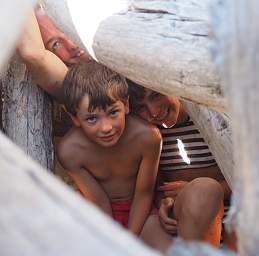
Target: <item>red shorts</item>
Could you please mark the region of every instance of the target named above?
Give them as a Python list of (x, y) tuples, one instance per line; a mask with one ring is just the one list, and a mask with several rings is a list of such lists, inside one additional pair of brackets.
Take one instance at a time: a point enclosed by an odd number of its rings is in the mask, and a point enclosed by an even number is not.
[[(126, 201), (113, 202), (111, 203), (113, 218), (115, 220), (120, 223), (123, 227), (128, 228), (129, 215), (132, 201), (130, 200)], [(156, 208), (152, 208), (150, 215), (157, 214), (157, 210)]]

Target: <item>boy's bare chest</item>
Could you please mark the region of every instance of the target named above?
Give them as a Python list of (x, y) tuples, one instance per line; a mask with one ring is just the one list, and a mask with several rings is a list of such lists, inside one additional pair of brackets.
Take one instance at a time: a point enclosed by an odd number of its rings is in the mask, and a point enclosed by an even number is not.
[(133, 152), (129, 152), (126, 150), (122, 151), (114, 151), (102, 153), (103, 152), (85, 152), (85, 157), (84, 164), (86, 169), (96, 178), (101, 181), (109, 180), (110, 178), (117, 179), (115, 178), (122, 179), (127, 179), (133, 177), (135, 177), (138, 171), (141, 159), (140, 155)]

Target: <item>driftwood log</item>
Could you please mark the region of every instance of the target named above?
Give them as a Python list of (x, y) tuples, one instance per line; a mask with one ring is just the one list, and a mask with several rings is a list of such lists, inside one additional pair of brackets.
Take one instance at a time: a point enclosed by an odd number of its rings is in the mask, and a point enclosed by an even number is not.
[(5, 75), (1, 80), (2, 86), (2, 95), (3, 99), (2, 110), (2, 128), (5, 134), (25, 151), (29, 155), (49, 171), (54, 171), (54, 151), (52, 137), (52, 102), (49, 96), (36, 85), (32, 82), (30, 74), (25, 65), (20, 62), (17, 58), (13, 58)]
[[(34, 159), (36, 160), (49, 171), (54, 171), (54, 151), (52, 139), (52, 103), (49, 97), (31, 81), (30, 73), (26, 70), (26, 66), (15, 57), (2, 69), (0, 82), (2, 89), (2, 128), (6, 135), (10, 138)], [(12, 54), (15, 49), (14, 43), (22, 32), (22, 26), (26, 19), (34, 1), (8, 1), (4, 0), (1, 4), (1, 19), (0, 26), (1, 36), (0, 45), (2, 50), (0, 54), (1, 64), (6, 63), (6, 58)], [(15, 10), (19, 10), (19, 14), (15, 14)]]
[(259, 36), (257, 32), (259, 28), (258, 12), (259, 6), (259, 2), (255, 0), (242, 1), (240, 0), (229, 0), (227, 1), (217, 1), (213, 9), (214, 30), (216, 37), (215, 46), (217, 54), (217, 63), (221, 63), (220, 67), (223, 80), (223, 87), (228, 98), (233, 129), (233, 138), (234, 158), (236, 165), (235, 171), (236, 187), (238, 194), (237, 228), (239, 241), (239, 254), (243, 256), (253, 256), (258, 255), (259, 235), (258, 215), (259, 207), (259, 188), (258, 184), (259, 172), (259, 119), (258, 115), (259, 103), (259, 79), (258, 75), (259, 65), (259, 53), (258, 48)]
[(113, 69), (133, 80), (139, 83), (168, 95), (172, 95), (208, 106), (222, 112), (227, 112), (227, 104), (220, 87), (220, 81), (211, 58), (210, 49), (211, 41), (209, 37), (211, 31), (209, 24), (209, 15), (207, 1), (193, 0), (182, 0), (150, 1), (136, 0), (129, 3), (128, 10), (119, 14), (115, 14), (106, 19), (101, 22), (96, 31), (93, 42), (93, 49), (98, 60)]
[[(258, 62), (258, 15), (259, 3), (255, 0), (235, 0), (215, 1), (213, 21), (215, 36), (216, 62), (220, 64), (223, 81), (222, 87), (214, 64), (210, 58), (211, 28), (208, 22), (209, 12), (205, 7), (207, 1), (189, 0), (177, 1), (167, 1), (131, 1), (127, 10), (120, 14), (111, 16), (100, 24), (94, 38), (93, 47), (95, 54), (99, 61), (141, 84), (167, 94), (174, 94), (183, 99), (208, 106), (225, 114), (221, 116), (199, 106), (191, 107), (188, 111), (197, 123), (199, 113), (205, 123), (199, 122), (200, 127), (204, 132), (225, 176), (230, 183), (235, 183), (238, 196), (237, 228), (239, 241), (239, 255), (258, 255), (258, 229), (257, 221), (258, 195), (258, 141), (259, 119), (256, 112), (259, 106), (259, 82), (257, 78)], [(81, 206), (80, 199), (62, 188), (47, 175), (29, 166), (25, 157), (19, 154), (1, 137), (0, 149), (1, 177), (2, 186), (0, 191), (1, 203), (6, 211), (3, 215), (1, 246), (8, 254), (2, 255), (24, 255), (30, 250), (34, 256), (45, 250), (45, 255), (54, 255), (57, 251), (49, 241), (48, 233), (56, 238), (55, 230), (61, 227), (61, 233), (66, 237), (76, 231), (65, 227), (71, 227), (71, 220), (60, 223), (69, 214), (76, 213), (73, 222), (80, 223), (80, 229), (83, 222), (88, 227), (95, 225), (91, 213), (85, 217), (72, 207), (93, 213), (85, 206)], [(176, 247), (178, 255), (227, 255), (227, 253), (209, 249), (202, 254), (204, 247), (194, 249), (184, 244)], [(51, 211), (47, 211), (47, 220), (42, 215), (46, 209), (50, 209), (48, 204), (63, 202), (69, 200), (73, 207), (63, 204), (64, 208), (59, 210), (57, 215), (51, 215)], [(47, 233), (41, 232), (38, 239), (27, 247), (29, 239), (37, 237), (37, 225), (49, 227)], [(20, 187), (24, 188), (23, 183), (10, 183), (10, 175), (27, 183), (24, 195)], [(20, 233), (28, 233), (28, 239), (22, 240), (13, 239)], [(63, 249), (63, 255), (71, 249), (68, 244), (59, 242)], [(32, 201), (34, 189), (43, 193), (35, 192), (38, 197)], [(232, 147), (234, 150), (235, 169), (233, 168)], [(103, 236), (102, 245), (106, 246), (107, 237)], [(230, 130), (233, 130), (234, 139), (232, 146)], [(231, 116), (232, 129), (230, 129), (228, 116)], [(101, 246), (98, 242), (93, 244), (94, 251), (96, 246)], [(89, 239), (96, 239), (87, 233)], [(98, 223), (103, 218), (98, 215)], [(112, 251), (110, 245), (106, 253)], [(207, 120), (216, 120), (214, 124)], [(59, 191), (54, 193), (54, 186)], [(83, 245), (76, 244), (79, 249)], [(58, 209), (55, 204), (53, 211)], [(6, 219), (11, 221), (6, 225)], [(32, 221), (33, 226), (27, 226)], [(223, 96), (222, 89), (227, 96)], [(29, 220), (27, 212), (31, 214)], [(20, 221), (22, 216), (25, 221)]]

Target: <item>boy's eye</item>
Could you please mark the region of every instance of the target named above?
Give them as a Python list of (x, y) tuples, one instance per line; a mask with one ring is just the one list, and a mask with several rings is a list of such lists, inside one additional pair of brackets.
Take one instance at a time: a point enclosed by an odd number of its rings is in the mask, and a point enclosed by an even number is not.
[(161, 94), (157, 92), (153, 92), (155, 93), (152, 93), (151, 98), (153, 99), (157, 99), (161, 97)]
[(119, 111), (118, 110), (114, 110), (112, 111), (108, 114), (112, 117), (114, 117), (118, 115)]
[(60, 47), (60, 43), (57, 39), (57, 41), (54, 41), (52, 45), (52, 49), (55, 50), (56, 50)]
[(94, 116), (90, 116), (86, 118), (86, 121), (91, 124), (94, 124), (97, 120), (98, 119)]

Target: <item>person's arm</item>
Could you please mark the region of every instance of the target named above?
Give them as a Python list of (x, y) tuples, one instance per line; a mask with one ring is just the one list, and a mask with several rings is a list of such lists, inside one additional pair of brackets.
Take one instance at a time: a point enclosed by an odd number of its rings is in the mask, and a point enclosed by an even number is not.
[(130, 212), (128, 228), (130, 231), (137, 235), (139, 235), (142, 229), (146, 219), (151, 209), (153, 199), (153, 195), (156, 179), (157, 173), (160, 154), (161, 144), (161, 137), (158, 131), (156, 132), (152, 130), (152, 133), (148, 135), (142, 135), (146, 137), (142, 141), (144, 147), (142, 160), (140, 164), (136, 182), (134, 196)]
[(186, 173), (188, 172), (188, 175), (184, 174), (184, 171), (182, 171), (183, 175), (182, 176), (178, 175), (180, 177), (175, 177), (175, 181), (170, 182), (160, 183), (161, 184), (158, 188), (158, 190), (164, 194), (164, 197), (171, 197), (173, 198), (177, 196), (177, 195), (189, 181), (199, 177), (209, 177), (218, 181), (221, 185), (224, 192), (224, 195), (225, 199), (229, 199), (231, 195), (231, 190), (220, 170), (217, 164), (215, 164), (215, 165), (207, 167), (194, 169), (189, 169)]
[(158, 171), (158, 175), (155, 193), (155, 202), (156, 206), (159, 210), (158, 211), (158, 215), (160, 222), (162, 226), (166, 232), (172, 235), (176, 235), (177, 233), (177, 220), (173, 219), (171, 215), (174, 203), (174, 201), (173, 197), (167, 196), (169, 197), (165, 197), (164, 192), (159, 187), (165, 184), (163, 173), (164, 172)]
[(38, 84), (42, 89), (46, 91), (57, 100), (61, 103), (63, 103), (63, 95), (61, 91), (61, 86), (66, 74), (68, 69), (66, 66), (59, 58), (49, 51), (45, 49), (41, 36), (37, 21), (33, 12), (32, 12), (26, 24), (25, 28), (19, 41), (17, 47), (17, 51), (20, 56), (25, 63), (32, 74), (34, 82)]
[[(106, 193), (98, 182), (91, 174), (86, 168), (81, 167), (80, 159), (82, 158), (82, 152), (73, 146), (69, 143), (63, 141), (58, 145), (57, 152), (58, 158), (60, 162), (64, 169), (68, 170), (68, 173), (72, 178), (78, 188), (85, 198), (93, 203), (99, 207), (103, 211), (108, 215), (112, 216), (112, 211), (110, 201)], [(77, 158), (74, 157), (76, 154)]]
[(110, 201), (107, 195), (101, 186), (96, 180), (86, 169), (82, 168), (78, 168), (73, 170), (68, 171), (69, 176), (70, 175), (80, 191), (87, 200), (90, 201), (96, 205), (103, 211), (107, 214), (111, 216), (112, 216), (112, 211)]

